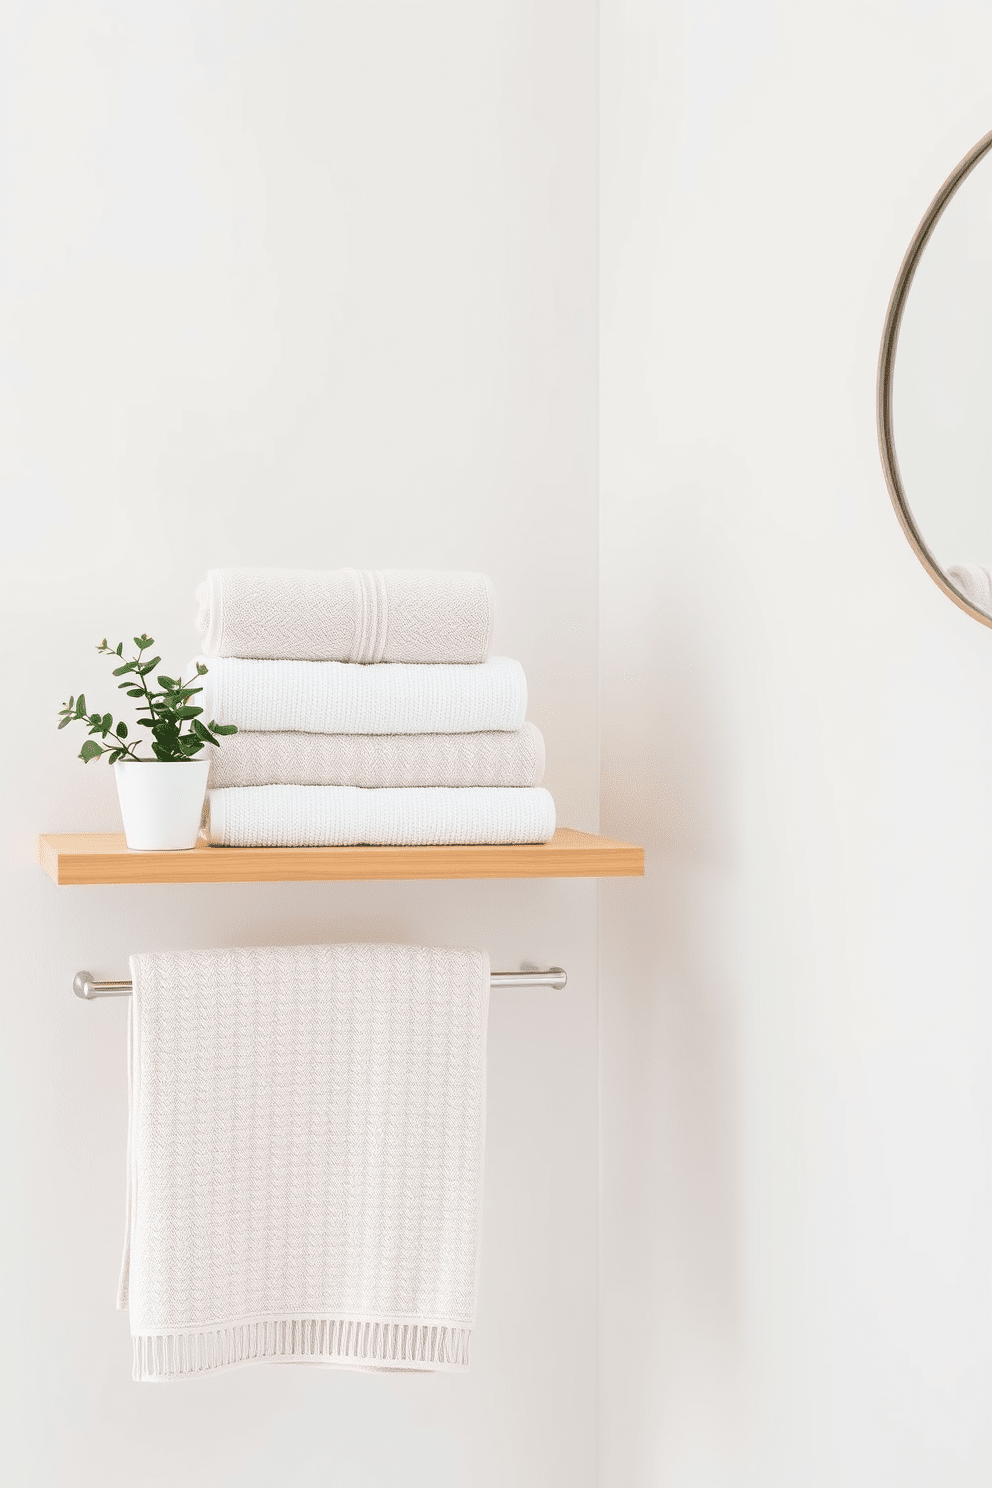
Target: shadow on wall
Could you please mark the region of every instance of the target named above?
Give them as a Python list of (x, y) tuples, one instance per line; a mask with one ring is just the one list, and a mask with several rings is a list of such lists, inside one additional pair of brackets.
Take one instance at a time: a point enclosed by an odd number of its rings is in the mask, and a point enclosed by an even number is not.
[(648, 1484), (675, 1481), (681, 1464), (720, 1470), (734, 1451), (742, 1305), (738, 1263), (741, 1243), (734, 1128), (736, 1050), (734, 856), (733, 688), (697, 566), (689, 564), (678, 573), (660, 575), (647, 593), (627, 584), (619, 605), (604, 602), (603, 777), (602, 831), (646, 844), (646, 878), (602, 885), (602, 1046), (604, 1483)]

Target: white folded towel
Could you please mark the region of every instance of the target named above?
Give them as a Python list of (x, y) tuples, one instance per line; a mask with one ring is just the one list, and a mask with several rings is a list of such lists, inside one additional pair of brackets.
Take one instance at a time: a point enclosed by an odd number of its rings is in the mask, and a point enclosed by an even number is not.
[(331, 660), (356, 662), (479, 663), (487, 658), (493, 629), (494, 607), (492, 584), (486, 576), (469, 572), (413, 570), (365, 571), (342, 569), (327, 572), (260, 568), (211, 570), (196, 592), (199, 608), (196, 622), (206, 655), (249, 658)]
[(544, 737), (533, 723), (525, 723), (519, 731), (457, 734), (384, 735), (323, 734), (279, 732), (240, 732), (224, 739), (222, 747), (207, 746), (203, 754), (211, 760), (210, 784), (215, 788), (277, 784), (354, 786), (368, 788), (448, 786), (526, 787), (539, 784), (545, 767)]
[(973, 564), (955, 564), (947, 567), (947, 575), (955, 587), (977, 608), (992, 616), (992, 567)]
[(393, 664), (366, 666), (330, 661), (274, 661), (227, 658), (196, 658), (185, 675), (203, 660), (209, 671), (198, 680), (203, 690), (196, 700), (207, 718), (248, 731), (293, 731), (354, 734), (424, 734), (519, 730), (525, 721), (527, 694), (526, 681), (520, 663), (507, 658), (493, 658), (479, 665), (419, 665)]
[(130, 1309), (135, 1380), (168, 1381), (255, 1362), (311, 1363), (369, 1370), (465, 1370), (474, 1318), (482, 1184), (489, 959), (478, 950), (346, 944), (148, 954), (131, 957), (129, 1170), (126, 1238), (118, 1305)]
[(550, 840), (555, 830), (555, 807), (551, 796), (544, 788), (458, 788), (363, 789), (354, 787), (273, 785), (209, 790), (207, 794), (207, 839), (212, 845), (231, 847), (304, 847), (364, 845), (394, 846), (544, 843)]

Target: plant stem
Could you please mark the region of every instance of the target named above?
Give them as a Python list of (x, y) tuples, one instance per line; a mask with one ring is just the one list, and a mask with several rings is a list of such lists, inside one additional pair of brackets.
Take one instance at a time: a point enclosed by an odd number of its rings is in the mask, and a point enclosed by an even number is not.
[[(129, 755), (134, 762), (144, 762), (141, 757), (133, 753), (132, 745), (121, 739), (116, 735), (112, 735), (117, 742), (110, 747), (106, 742), (106, 737), (101, 735), (98, 739), (96, 735), (89, 735), (93, 740), (101, 745), (101, 749), (108, 753), (118, 749)], [(87, 722), (85, 718), (78, 721)], [(136, 743), (141, 741), (133, 741)]]
[[(151, 715), (157, 722), (157, 716), (155, 706), (145, 680), (145, 675), (139, 672), (138, 675), (140, 685), (145, 694)], [(140, 665), (140, 659), (143, 653), (139, 651), (137, 659)]]

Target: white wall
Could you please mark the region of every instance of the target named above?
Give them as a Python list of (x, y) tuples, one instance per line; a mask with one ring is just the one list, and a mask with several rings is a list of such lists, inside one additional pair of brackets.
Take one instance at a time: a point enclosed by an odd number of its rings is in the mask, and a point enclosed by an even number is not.
[(980, 0), (836, 3), (608, 0), (602, 7), (602, 304), (603, 828), (648, 841), (648, 878), (603, 887), (603, 1488), (977, 1488), (992, 1481), (990, 1259), (992, 960), (992, 651), (989, 633), (946, 601), (915, 560), (891, 512), (875, 449), (872, 384), (889, 287), (934, 186), (992, 122), (992, 13)]
[[(524, 662), (562, 822), (594, 829), (597, 811), (596, 220), (596, 9), (591, 0), (419, 0), (409, 3), (278, 0), (37, 0), (0, 7), (0, 485), (4, 518), (3, 1081), (5, 1279), (1, 1475), (10, 1488), (197, 1488), (197, 1484), (580, 1488), (595, 1483), (596, 886), (584, 882), (55, 888), (35, 864), (37, 832), (116, 829), (111, 772), (74, 759), (82, 739), (55, 730), (57, 705), (83, 688), (91, 704), (118, 697), (94, 644), (149, 630), (176, 667), (196, 650), (192, 591), (209, 564), (482, 567), (494, 576), (500, 608), (497, 649)], [(113, 1309), (122, 1228), (125, 1124), (124, 1005), (73, 1000), (72, 973), (122, 974), (129, 950), (343, 938), (484, 944), (503, 968), (529, 960), (567, 966), (567, 993), (500, 993), (492, 1003), (484, 1255), (472, 1369), (466, 1377), (392, 1377), (258, 1368), (159, 1390), (132, 1384), (127, 1318)]]

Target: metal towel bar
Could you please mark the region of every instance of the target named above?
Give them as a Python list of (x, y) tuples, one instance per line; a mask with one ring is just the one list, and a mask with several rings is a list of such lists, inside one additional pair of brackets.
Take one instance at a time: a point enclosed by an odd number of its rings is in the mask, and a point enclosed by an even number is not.
[[(549, 987), (556, 990), (563, 990), (567, 984), (567, 977), (563, 968), (553, 967), (546, 970), (528, 969), (517, 972), (492, 972), (490, 985), (494, 988), (512, 986), (525, 987)], [(76, 996), (85, 1000), (107, 997), (120, 997), (131, 996), (133, 984), (128, 980), (96, 980), (89, 971), (79, 971), (73, 979), (73, 991)]]

